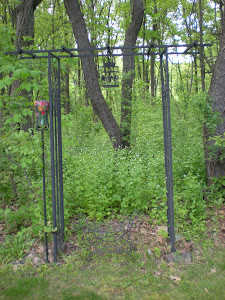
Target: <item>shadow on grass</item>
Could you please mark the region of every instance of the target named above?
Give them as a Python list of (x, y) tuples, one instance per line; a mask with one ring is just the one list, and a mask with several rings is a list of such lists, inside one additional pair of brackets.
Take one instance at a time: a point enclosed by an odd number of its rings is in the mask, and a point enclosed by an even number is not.
[(62, 291), (59, 290), (59, 287), (55, 286), (51, 288), (51, 284), (47, 279), (43, 278), (31, 277), (33, 278), (14, 278), (14, 282), (8, 283), (6, 290), (3, 285), (1, 288), (0, 295), (0, 299), (24, 300), (25, 299), (60, 299), (67, 300), (71, 299), (80, 300), (88, 299), (95, 300), (104, 300), (105, 298), (100, 297), (95, 293), (86, 289), (79, 287), (68, 287), (65, 291), (65, 285)]
[(106, 300), (106, 299), (99, 296), (93, 292), (91, 291), (84, 290), (79, 293), (78, 291), (77, 294), (78, 295), (72, 295), (69, 293), (62, 293), (62, 299), (65, 300), (82, 300), (86, 299), (91, 300)]

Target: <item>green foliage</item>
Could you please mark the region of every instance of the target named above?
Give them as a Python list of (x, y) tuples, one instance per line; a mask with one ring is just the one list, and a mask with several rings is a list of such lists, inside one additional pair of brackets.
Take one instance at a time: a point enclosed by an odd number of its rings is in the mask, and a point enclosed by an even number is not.
[[(164, 154), (161, 100), (161, 90), (157, 90), (155, 99), (149, 99), (149, 80), (145, 82), (136, 78), (133, 88), (133, 98), (131, 116), (131, 148), (114, 152), (106, 134), (100, 122), (93, 113), (92, 108), (88, 103), (78, 60), (72, 59), (62, 63), (63, 72), (70, 66), (70, 99), (71, 113), (62, 116), (65, 214), (66, 225), (70, 224), (68, 219), (78, 212), (83, 212), (91, 218), (101, 219), (114, 216), (118, 213), (127, 214), (136, 209), (149, 215), (152, 223), (167, 223), (166, 188), (164, 165)], [(52, 233), (52, 229), (51, 186), (49, 178), (50, 170), (49, 131), (45, 134), (46, 156), (46, 171), (47, 227), (43, 225), (41, 141), (39, 133), (17, 132), (14, 128), (15, 123), (25, 124), (29, 116), (34, 128), (33, 107), (33, 99), (48, 99), (47, 61), (36, 60), (32, 61), (19, 60), (15, 57), (5, 56), (3, 51), (14, 51), (15, 32), (3, 18), (10, 16), (9, 11), (16, 2), (11, 0), (1, 11), (0, 32), (2, 38), (0, 48), (0, 131), (1, 135), (0, 154), (1, 171), (0, 176), (0, 221), (5, 223), (7, 233), (13, 233), (26, 227), (32, 226), (32, 235), (44, 238), (44, 232)], [(196, 75), (190, 71), (190, 63), (172, 64), (171, 69), (171, 91), (173, 95), (171, 103), (173, 156), (175, 220), (178, 227), (187, 232), (200, 230), (204, 232), (204, 221), (207, 216), (208, 199), (218, 205), (223, 204), (224, 194), (224, 178), (215, 179), (209, 198), (203, 197), (206, 189), (202, 129), (203, 121), (212, 133), (218, 124), (220, 115), (213, 111), (211, 101), (205, 94), (196, 92), (199, 87), (198, 70)], [(195, 23), (199, 16), (197, 6), (190, 2), (162, 1), (155, 3), (146, 2), (145, 27), (140, 35), (144, 44), (154, 39), (158, 43), (177, 40), (188, 42), (200, 38)], [(101, 2), (83, 1), (82, 7), (91, 41), (94, 46), (107, 44), (110, 40), (112, 45), (123, 39), (131, 17), (131, 9), (129, 1), (116, 2), (108, 1)], [(71, 26), (61, 1), (50, 2), (44, 0), (35, 11), (35, 38), (33, 48), (60, 48), (63, 44), (69, 47), (74, 47)], [(207, 68), (211, 67), (216, 58), (220, 17), (217, 3), (214, 10), (207, 0), (204, 9), (204, 41), (213, 42), (213, 47), (205, 52), (207, 59)], [(119, 123), (120, 117), (121, 93), (118, 89), (102, 91), (109, 106)], [(215, 137), (214, 146), (224, 149), (224, 137)], [(135, 58), (138, 63), (137, 73), (142, 77), (142, 59)], [(20, 254), (23, 240), (19, 235), (15, 244)], [(13, 96), (11, 90), (13, 85), (18, 85)], [(156, 31), (152, 30), (153, 23), (157, 24)], [(145, 62), (148, 67), (150, 63), (147, 57)], [(156, 60), (155, 70), (160, 65)], [(118, 59), (118, 63), (122, 66), (122, 61)], [(223, 151), (220, 160), (224, 159)], [(9, 245), (10, 237), (5, 244)], [(175, 21), (180, 21), (178, 26)], [(210, 76), (205, 81), (209, 82)], [(192, 84), (195, 88), (194, 94)]]
[(224, 177), (216, 178), (218, 177), (213, 177), (212, 180), (213, 182), (210, 187), (209, 187), (207, 196), (209, 200), (212, 204), (213, 205), (217, 205), (215, 206), (219, 207), (224, 204), (225, 200), (225, 188), (224, 190), (225, 184), (225, 179)]
[(5, 263), (18, 259), (20, 259), (25, 256), (25, 250), (27, 250), (32, 244), (30, 237), (30, 233), (25, 229), (21, 230), (16, 236), (7, 235), (3, 244), (0, 245), (0, 260)]
[(208, 93), (202, 92), (193, 97), (194, 107), (199, 114), (199, 115), (205, 123), (206, 126), (212, 135), (213, 134), (218, 125), (221, 121), (220, 115), (218, 112), (214, 111), (212, 105), (212, 101), (207, 94)]
[(19, 210), (15, 211), (10, 210), (12, 209), (6, 208), (4, 211), (4, 220), (6, 227), (7, 232), (10, 233), (19, 231), (22, 227), (26, 227), (30, 225), (31, 225), (31, 214), (30, 209), (29, 209), (24, 206), (22, 206)]

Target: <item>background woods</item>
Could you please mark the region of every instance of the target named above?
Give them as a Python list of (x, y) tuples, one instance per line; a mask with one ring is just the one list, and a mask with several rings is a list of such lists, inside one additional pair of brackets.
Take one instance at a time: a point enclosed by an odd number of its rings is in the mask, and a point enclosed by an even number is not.
[[(154, 44), (177, 44), (198, 42), (211, 43), (211, 47), (195, 49), (200, 53), (187, 56), (170, 56), (169, 66), (172, 128), (175, 215), (176, 223), (190, 236), (190, 226), (197, 231), (204, 231), (208, 208), (223, 205), (225, 196), (224, 157), (224, 65), (225, 53), (224, 6), (222, 1), (178, 1), (174, 0), (158, 1), (141, 0), (125, 1), (120, 0), (84, 1), (73, 0), (7, 1), (2, 0), (0, 8), (0, 132), (1, 136), (0, 151), (0, 220), (4, 221), (9, 233), (21, 231), (34, 236), (41, 235), (43, 214), (42, 201), (42, 185), (41, 138), (35, 127), (33, 101), (48, 99), (47, 61), (43, 60), (20, 60), (16, 57), (3, 55), (7, 51), (13, 51), (17, 48), (32, 49), (58, 49), (63, 46), (84, 48), (121, 45), (129, 48), (123, 50), (124, 58), (118, 56), (115, 61), (119, 71), (119, 87), (104, 88), (101, 79), (104, 61), (102, 57), (92, 57), (72, 58), (62, 61), (61, 69), (63, 161), (65, 212), (66, 225), (75, 212), (83, 212), (91, 218), (101, 219), (121, 213), (127, 214), (136, 209), (148, 214), (153, 222), (166, 223), (166, 195), (164, 165), (160, 64), (157, 56), (125, 56), (131, 51), (130, 46), (151, 44), (154, 52)], [(50, 223), (51, 209), (50, 161), (49, 156), (49, 131), (45, 133), (46, 159), (46, 190), (48, 218)], [(93, 49), (81, 53), (94, 53)], [(32, 223), (32, 233), (27, 231)], [(51, 63), (56, 67), (54, 58)]]

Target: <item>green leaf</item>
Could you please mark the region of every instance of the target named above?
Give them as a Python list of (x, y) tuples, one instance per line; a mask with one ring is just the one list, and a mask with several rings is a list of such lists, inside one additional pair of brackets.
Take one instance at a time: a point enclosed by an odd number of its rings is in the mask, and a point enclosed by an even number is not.
[(6, 78), (5, 81), (6, 85), (9, 86), (13, 83), (14, 79), (12, 77), (10, 78)]
[(51, 227), (44, 226), (44, 232), (47, 233), (51, 233), (52, 231)]
[(45, 226), (44, 227), (44, 232), (49, 233), (53, 232), (57, 232), (57, 228), (56, 226), (53, 230), (51, 227)]
[(39, 84), (35, 83), (33, 83), (33, 90), (37, 92), (38, 91), (42, 88), (41, 87)]
[(5, 88), (6, 84), (5, 80), (4, 79), (0, 81), (0, 90), (4, 88)]
[(21, 75), (22, 79), (27, 79), (30, 75), (30, 73), (28, 69), (25, 68), (21, 70)]
[(14, 71), (13, 76), (15, 78), (19, 79), (21, 76), (22, 69), (18, 69)]
[(30, 72), (30, 75), (35, 78), (39, 77), (41, 72), (40, 71), (36, 71), (34, 70)]
[(32, 88), (32, 84), (29, 82), (27, 82), (25, 81), (21, 83), (20, 88), (26, 90), (28, 93)]
[(21, 164), (22, 169), (23, 168), (26, 168), (27, 164), (24, 160)]

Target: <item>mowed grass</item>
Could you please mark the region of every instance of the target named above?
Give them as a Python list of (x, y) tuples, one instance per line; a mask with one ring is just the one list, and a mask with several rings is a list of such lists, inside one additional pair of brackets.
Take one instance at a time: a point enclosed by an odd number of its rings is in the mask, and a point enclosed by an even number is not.
[(117, 255), (109, 257), (95, 257), (92, 262), (84, 265), (79, 256), (65, 258), (65, 264), (48, 264), (37, 266), (33, 266), (28, 263), (16, 269), (11, 265), (2, 265), (0, 271), (0, 299), (84, 299), (196, 299), (225, 299), (225, 250), (220, 248), (215, 249), (209, 249), (203, 253), (193, 254), (193, 261), (191, 265), (168, 264), (162, 260), (157, 260), (153, 256), (139, 257), (137, 255), (135, 262), (128, 256), (124, 255)]

